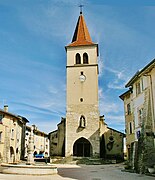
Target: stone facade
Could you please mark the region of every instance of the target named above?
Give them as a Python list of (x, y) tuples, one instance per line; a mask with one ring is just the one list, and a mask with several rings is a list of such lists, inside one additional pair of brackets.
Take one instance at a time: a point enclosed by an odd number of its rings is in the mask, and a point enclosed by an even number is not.
[[(38, 128), (34, 125), (32, 125), (33, 127), (34, 144), (34, 146), (33, 154), (35, 155), (38, 154), (43, 154), (45, 158), (46, 157), (49, 157), (49, 139), (48, 134), (45, 133), (37, 129)], [(30, 126), (26, 126), (26, 130), (25, 145), (25, 156), (26, 158), (28, 154), (27, 150), (28, 152), (28, 147), (30, 134), (31, 132), (31, 128)]]
[(104, 116), (101, 116), (100, 119), (100, 157), (103, 158), (108, 159), (123, 160), (124, 158), (124, 142), (125, 134), (107, 126), (107, 125), (104, 120)]
[[(58, 144), (59, 140), (58, 137), (58, 133), (59, 131), (57, 130), (54, 131), (49, 133), (50, 143), (50, 156), (62, 156), (62, 152), (59, 153), (58, 151), (59, 151), (63, 148), (61, 147), (58, 148)], [(63, 138), (65, 135), (64, 133), (60, 131), (61, 135), (62, 133)]]
[[(91, 144), (95, 143), (98, 148), (99, 146), (99, 157), (101, 158), (108, 159), (123, 160), (124, 158), (124, 144), (123, 139), (124, 141), (125, 134), (122, 133), (118, 131), (107, 126), (106, 122), (105, 124), (104, 116), (101, 116), (100, 118), (99, 125), (99, 129), (96, 133), (98, 133), (96, 137), (96, 134), (94, 136), (90, 137), (88, 137), (88, 139), (91, 143)], [(50, 155), (53, 159), (56, 156), (65, 156), (65, 131), (66, 127), (65, 125), (66, 119), (64, 118), (62, 118), (60, 123), (58, 124), (58, 128), (57, 130), (52, 132), (49, 134), (50, 140)], [(86, 138), (87, 137), (84, 133), (81, 137), (79, 134), (79, 138), (76, 140), (83, 138), (83, 137)], [(80, 128), (76, 130), (79, 132), (83, 131), (85, 129), (78, 127)], [(91, 153), (90, 156), (93, 156), (92, 151), (92, 149), (90, 149)], [(75, 156), (77, 155), (75, 151), (75, 154), (71, 154)], [(99, 136), (99, 140), (95, 138)], [(74, 144), (72, 148), (74, 151)], [(94, 149), (96, 148), (92, 146), (91, 148), (95, 148)], [(89, 132), (88, 135), (89, 136)]]
[(121, 95), (120, 97), (124, 102), (125, 121), (126, 137), (126, 147), (127, 151), (126, 152), (127, 158), (130, 162), (131, 166), (133, 166), (134, 162), (134, 151), (135, 135), (135, 122), (134, 118), (133, 107), (132, 94), (130, 90), (128, 90), (128, 91)]
[(54, 132), (49, 133), (50, 145), (50, 156), (65, 156), (65, 134), (66, 124), (66, 120), (65, 118), (61, 118), (61, 122), (56, 126), (58, 126), (58, 130), (52, 131)]
[[(82, 137), (90, 141), (92, 147), (91, 156), (98, 156), (99, 154), (99, 117), (98, 108), (96, 108), (92, 105), (88, 106), (89, 105), (79, 105), (80, 107), (76, 106), (78, 107), (74, 106), (73, 108), (70, 108), (70, 113), (69, 111), (67, 112), (66, 123), (66, 152), (66, 156), (71, 155), (73, 155), (73, 148), (75, 141)], [(82, 115), (85, 117), (85, 123), (84, 127), (81, 127), (80, 123), (80, 119)]]
[(8, 112), (8, 108), (9, 107), (5, 106), (4, 110), (0, 109), (0, 137), (0, 157), (2, 162), (11, 163), (18, 162), (25, 157), (23, 153), (24, 151), (25, 137), (25, 129), (26, 123), (29, 121), (25, 118)]
[[(127, 143), (128, 157), (130, 164), (130, 166), (138, 171), (145, 168), (142, 168), (142, 164), (144, 165), (147, 158), (146, 152), (148, 147), (146, 145), (148, 143), (152, 150), (150, 152), (154, 149), (154, 155), (155, 153), (155, 146), (154, 142), (155, 128), (155, 98), (154, 100), (155, 94), (155, 60), (153, 60), (141, 70), (136, 73), (125, 86), (129, 88), (130, 89), (119, 97), (124, 101), (125, 118), (126, 124), (126, 130), (127, 134), (126, 135)], [(129, 112), (129, 108), (130, 106), (130, 110)], [(152, 158), (153, 160), (153, 156), (152, 154)], [(155, 161), (155, 157), (154, 160), (152, 161)]]
[(108, 130), (104, 133), (105, 141), (106, 157), (108, 159), (110, 158), (122, 160), (124, 159), (124, 145), (123, 140), (125, 136), (124, 134), (114, 129), (107, 127)]

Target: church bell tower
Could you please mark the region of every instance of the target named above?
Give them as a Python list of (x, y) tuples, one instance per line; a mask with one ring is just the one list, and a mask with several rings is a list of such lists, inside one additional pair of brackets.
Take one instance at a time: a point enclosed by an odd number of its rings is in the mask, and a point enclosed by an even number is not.
[(99, 134), (99, 112), (98, 89), (98, 63), (97, 59), (98, 55), (98, 44), (92, 42), (90, 35), (83, 16), (82, 11), (80, 13), (71, 44), (66, 46), (67, 60), (66, 71), (67, 75), (66, 104), (66, 123), (65, 146), (65, 156), (83, 156), (81, 157), (99, 156), (100, 143)]

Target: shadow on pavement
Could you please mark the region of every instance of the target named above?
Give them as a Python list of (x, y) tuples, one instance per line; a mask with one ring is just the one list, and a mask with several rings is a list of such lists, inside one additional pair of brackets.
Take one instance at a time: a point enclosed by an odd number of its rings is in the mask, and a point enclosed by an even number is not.
[(71, 178), (79, 180), (87, 180), (88, 178), (86, 171), (83, 170), (85, 169), (79, 168), (58, 168), (58, 175), (60, 175), (62, 177), (67, 178)]

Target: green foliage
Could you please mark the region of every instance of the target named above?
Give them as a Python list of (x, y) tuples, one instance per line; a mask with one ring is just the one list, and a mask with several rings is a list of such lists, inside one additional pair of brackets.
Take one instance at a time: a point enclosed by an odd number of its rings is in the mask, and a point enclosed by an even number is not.
[(132, 168), (131, 164), (128, 160), (127, 162), (126, 160), (124, 168), (127, 170), (131, 170)]
[(155, 164), (155, 149), (153, 141), (153, 138), (151, 137), (147, 137), (146, 140), (147, 140), (145, 144), (147, 145), (145, 145), (144, 156), (144, 163), (146, 167), (153, 167)]

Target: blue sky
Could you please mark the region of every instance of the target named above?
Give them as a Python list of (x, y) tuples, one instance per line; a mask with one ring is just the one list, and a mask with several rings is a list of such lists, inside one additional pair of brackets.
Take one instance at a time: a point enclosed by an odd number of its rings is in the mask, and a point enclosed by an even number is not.
[(134, 74), (138, 70), (142, 68), (152, 60), (155, 56), (155, 0), (123, 0), (125, 1), (117, 0), (105, 0), (99, 1), (87, 0), (45, 0), (0, 0), (0, 80), (1, 84), (0, 89), (0, 109), (4, 104), (8, 104), (10, 112), (24, 116), (30, 121), (30, 124), (36, 124), (40, 130), (47, 132), (54, 131), (62, 116), (65, 117), (66, 109), (66, 53), (64, 47), (71, 42), (75, 27), (79, 14), (78, 4), (84, 4), (83, 14), (93, 41), (99, 43), (99, 59), (98, 57), (100, 71), (99, 78), (99, 90), (100, 114), (105, 116), (106, 123), (111, 127), (121, 131), (124, 131), (124, 113), (123, 102), (119, 99), (119, 95), (126, 91), (124, 87), (127, 82)]

